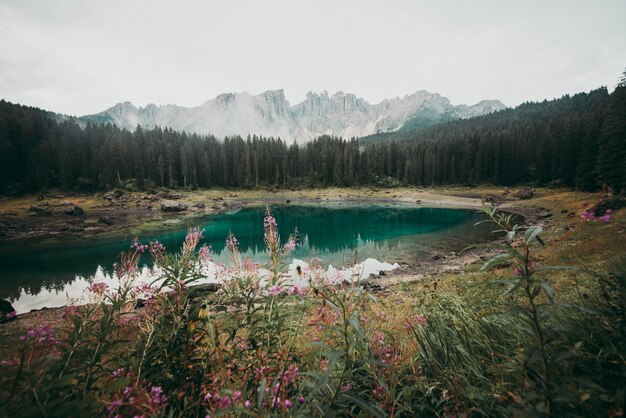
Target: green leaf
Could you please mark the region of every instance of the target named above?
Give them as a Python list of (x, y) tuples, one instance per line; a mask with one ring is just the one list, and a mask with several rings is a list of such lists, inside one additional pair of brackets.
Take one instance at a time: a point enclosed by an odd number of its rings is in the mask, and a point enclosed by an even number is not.
[(489, 260), (481, 267), (480, 271), (484, 271), (489, 269), (494, 266), (503, 264), (505, 263), (510, 259), (511, 255), (508, 253), (504, 253), (495, 256)]
[(559, 363), (566, 360), (572, 359), (577, 357), (577, 354), (571, 351), (567, 351), (558, 355), (553, 361), (555, 363)]
[(520, 280), (516, 281), (512, 284), (511, 285), (504, 294), (506, 296), (508, 296), (512, 294), (521, 286), (522, 280), (521, 278)]
[(552, 303), (553, 299), (554, 301), (554, 295), (555, 297), (554, 291), (548, 282), (542, 281), (537, 283), (538, 284)]
[(543, 230), (544, 229), (540, 226), (536, 226), (536, 225), (528, 228), (525, 234), (524, 241), (526, 245), (530, 245), (530, 244)]
[(257, 395), (257, 406), (258, 410), (262, 410), (262, 407), (265, 394), (265, 390), (267, 386), (267, 379), (263, 379), (259, 387)]
[(367, 416), (375, 417), (379, 417), (383, 418), (387, 416), (387, 415), (375, 405), (372, 404), (366, 400), (360, 397), (350, 393), (344, 393), (341, 397), (350, 401), (358, 406), (365, 412)]
[(107, 388), (108, 392), (116, 392), (127, 386), (129, 386), (131, 379), (130, 377), (125, 377), (118, 379), (114, 380), (111, 384), (109, 384)]

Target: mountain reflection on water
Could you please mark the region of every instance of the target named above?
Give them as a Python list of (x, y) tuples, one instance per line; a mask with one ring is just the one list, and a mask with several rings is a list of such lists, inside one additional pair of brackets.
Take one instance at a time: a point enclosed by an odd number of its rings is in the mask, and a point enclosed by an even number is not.
[[(324, 207), (320, 204), (301, 206), (276, 206), (271, 208), (277, 220), (283, 241), (297, 228), (301, 243), (291, 257), (307, 260), (314, 256), (320, 258), (325, 265), (341, 266), (351, 263), (354, 259), (363, 260), (369, 257), (384, 261), (414, 261), (436, 252), (459, 250), (470, 243), (488, 239), (491, 227), (473, 225), (485, 216), (473, 211), (442, 208), (427, 208), (396, 205), (365, 205)], [(0, 297), (15, 300), (26, 295), (52, 294), (63, 297), (68, 287), (75, 286), (93, 276), (99, 265), (105, 272), (110, 270), (122, 251), (128, 250), (135, 236), (124, 232), (83, 238), (48, 239), (35, 242), (3, 243), (0, 247)], [(189, 226), (201, 226), (204, 230), (204, 242), (213, 249), (216, 261), (227, 263), (225, 239), (231, 231), (237, 238), (243, 255), (259, 262), (267, 261), (263, 240), (264, 207), (254, 207), (231, 213), (223, 213), (195, 219), (193, 225), (180, 225), (174, 230), (170, 225), (167, 230), (146, 232), (137, 236), (142, 241), (159, 240), (172, 252), (180, 247)], [(147, 255), (141, 263), (150, 264)]]

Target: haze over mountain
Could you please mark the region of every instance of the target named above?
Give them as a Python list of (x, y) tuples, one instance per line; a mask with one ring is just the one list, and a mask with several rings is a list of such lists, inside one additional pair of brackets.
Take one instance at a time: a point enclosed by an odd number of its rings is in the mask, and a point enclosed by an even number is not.
[(78, 119), (84, 122), (110, 123), (133, 131), (138, 124), (148, 129), (157, 126), (201, 134), (212, 134), (217, 137), (254, 134), (304, 142), (321, 135), (334, 135), (346, 138), (367, 136), (371, 134), (423, 127), (441, 122), (478, 116), (504, 109), (504, 105), (499, 100), (485, 100), (471, 106), (463, 105), (452, 105), (448, 99), (438, 94), (422, 90), (402, 98), (387, 99), (377, 104), (372, 104), (350, 93), (337, 92), (331, 96), (325, 91), (320, 94), (309, 92), (303, 102), (291, 106), (282, 89), (262, 93), (255, 96), (246, 92), (222, 94), (196, 107), (185, 107), (174, 105), (157, 106), (153, 104), (137, 108), (131, 102), (120, 103), (98, 114), (84, 116)]

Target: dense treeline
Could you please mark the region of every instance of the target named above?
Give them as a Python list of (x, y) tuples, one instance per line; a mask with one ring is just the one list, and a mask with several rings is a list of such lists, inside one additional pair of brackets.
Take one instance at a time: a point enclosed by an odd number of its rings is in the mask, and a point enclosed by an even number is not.
[(125, 184), (132, 178), (141, 189), (157, 186), (224, 187), (292, 186), (423, 185), (487, 183), (506, 185), (522, 183), (559, 184), (590, 191), (606, 185), (618, 192), (626, 189), (626, 83), (623, 78), (610, 96), (606, 88), (540, 103), (526, 103), (515, 108), (472, 119), (447, 123), (420, 130), (383, 135), (384, 139), (368, 138), (368, 146), (359, 146), (359, 141), (323, 136), (303, 145), (289, 144), (279, 139), (254, 136), (219, 139), (158, 128), (148, 130), (138, 127), (133, 133), (110, 125), (88, 125), (83, 129), (71, 120), (57, 121), (41, 110), (0, 101), (0, 192), (15, 193), (53, 188), (68, 190), (101, 190)]

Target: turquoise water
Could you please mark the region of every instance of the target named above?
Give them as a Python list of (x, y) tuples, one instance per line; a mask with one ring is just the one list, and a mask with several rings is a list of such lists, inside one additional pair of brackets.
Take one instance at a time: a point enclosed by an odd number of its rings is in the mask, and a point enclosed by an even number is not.
[[(337, 267), (350, 263), (355, 257), (361, 261), (369, 257), (388, 262), (404, 261), (415, 262), (434, 253), (456, 251), (473, 242), (487, 240), (489, 228), (473, 225), (484, 216), (473, 211), (436, 208), (411, 207), (399, 205), (320, 206), (272, 206), (283, 242), (297, 227), (301, 245), (293, 252), (293, 257), (305, 260), (315, 257), (321, 258), (324, 264)], [(0, 243), (0, 297), (16, 301), (27, 296), (29, 301), (36, 301), (39, 294), (49, 302), (48, 306), (65, 304), (66, 289), (92, 277), (100, 265), (104, 271), (110, 271), (120, 252), (128, 250), (134, 236), (124, 232), (77, 239), (53, 239), (15, 243)], [(203, 242), (212, 247), (218, 261), (226, 262), (225, 239), (231, 231), (237, 237), (243, 255), (260, 262), (266, 261), (263, 239), (263, 222), (265, 207), (249, 208), (233, 213), (225, 213), (194, 219), (192, 225), (180, 224), (176, 227), (168, 226), (159, 231), (145, 232), (137, 237), (142, 241), (159, 240), (171, 251), (179, 248), (189, 226), (200, 226), (205, 230)]]

